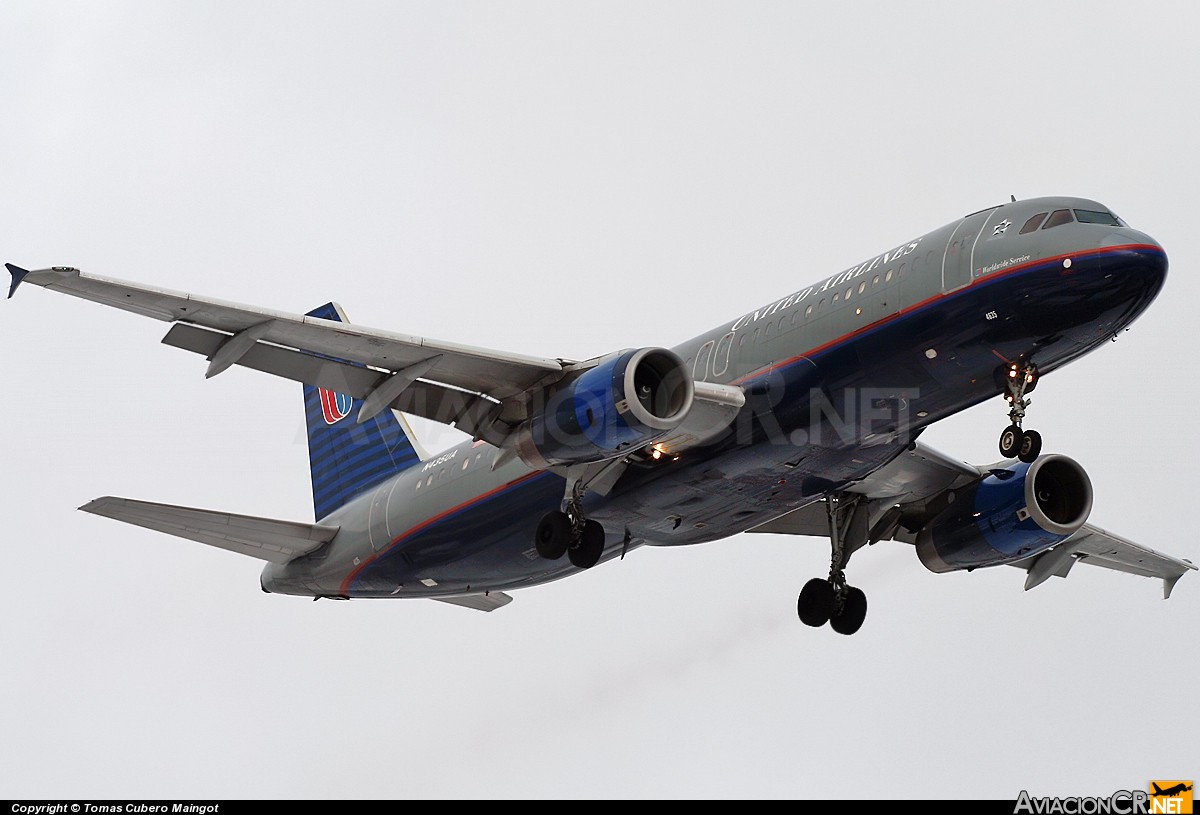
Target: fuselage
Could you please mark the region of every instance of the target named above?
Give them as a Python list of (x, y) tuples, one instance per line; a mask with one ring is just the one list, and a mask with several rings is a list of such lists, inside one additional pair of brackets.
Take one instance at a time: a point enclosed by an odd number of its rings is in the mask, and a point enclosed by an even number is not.
[[(1150, 304), (1165, 282), (1167, 255), (1152, 238), (1127, 226), (1101, 204), (1085, 199), (1057, 197), (1013, 202), (974, 213), (787, 294), (673, 348), (697, 380), (743, 387), (747, 403), (727, 430), (680, 455), (638, 456), (607, 495), (587, 494), (586, 513), (606, 528), (605, 560), (641, 545), (683, 545), (723, 538), (762, 524), (868, 475), (895, 457), (928, 425), (1003, 392), (1003, 372), (1011, 361), (1031, 362), (1044, 375), (1114, 338)], [(375, 487), (321, 521), (341, 528), (330, 544), (311, 556), (263, 570), (262, 587), (271, 592), (332, 597), (430, 597), (513, 589), (557, 579), (579, 570), (564, 560), (546, 561), (534, 551), (534, 531), (543, 513), (559, 507), (566, 483), (556, 472), (534, 469), (516, 459), (494, 467), (499, 450), (489, 444), (467, 441)]]

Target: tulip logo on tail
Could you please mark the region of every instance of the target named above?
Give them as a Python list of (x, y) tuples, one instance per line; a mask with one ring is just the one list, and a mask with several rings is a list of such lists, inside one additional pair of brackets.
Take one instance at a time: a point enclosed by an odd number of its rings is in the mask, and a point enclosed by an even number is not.
[(318, 388), (324, 419), (328, 425), (332, 425), (345, 418), (350, 413), (353, 402), (352, 397), (322, 388)]

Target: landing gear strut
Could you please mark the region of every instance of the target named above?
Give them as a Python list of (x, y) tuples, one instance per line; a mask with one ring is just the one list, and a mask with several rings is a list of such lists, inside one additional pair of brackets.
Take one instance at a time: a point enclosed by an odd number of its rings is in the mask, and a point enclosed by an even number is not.
[(566, 554), (573, 566), (584, 569), (590, 568), (598, 562), (603, 553), (605, 545), (605, 535), (603, 527), (598, 522), (585, 518), (582, 507), (583, 483), (577, 479), (569, 488), (568, 497), (564, 499), (564, 510), (550, 512), (542, 517), (535, 533), (535, 548), (541, 557), (555, 561)]
[(857, 632), (865, 620), (867, 605), (866, 596), (860, 589), (847, 585), (844, 570), (852, 553), (871, 541), (868, 526), (868, 505), (865, 497), (842, 494), (827, 497), (825, 501), (829, 519), (831, 550), (830, 572), (828, 579), (814, 578), (806, 583), (798, 596), (797, 611), (802, 623), (817, 628), (828, 622), (836, 632), (847, 635)]
[(1041, 435), (1036, 430), (1023, 430), (1022, 425), (1030, 400), (1024, 397), (1036, 387), (1038, 376), (1036, 365), (1027, 362), (1013, 362), (1007, 368), (1005, 374), (1006, 401), (1010, 404), (1009, 416), (1010, 424), (1002, 433), (999, 440), (999, 451), (1004, 458), (1016, 458), (1027, 463), (1034, 462), (1040, 453), (1042, 445)]

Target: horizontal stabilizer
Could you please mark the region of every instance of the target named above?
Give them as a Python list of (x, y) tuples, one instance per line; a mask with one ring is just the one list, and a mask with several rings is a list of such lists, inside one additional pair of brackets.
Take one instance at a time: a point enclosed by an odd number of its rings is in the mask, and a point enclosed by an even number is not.
[(340, 527), (278, 520), (105, 496), (80, 507), (83, 511), (191, 540), (275, 563), (283, 564), (316, 550), (335, 536)]
[(433, 599), (450, 604), (487, 612), (493, 611), (510, 603), (513, 598), (502, 592), (493, 591), (486, 594), (479, 594), (450, 597), (437, 597)]

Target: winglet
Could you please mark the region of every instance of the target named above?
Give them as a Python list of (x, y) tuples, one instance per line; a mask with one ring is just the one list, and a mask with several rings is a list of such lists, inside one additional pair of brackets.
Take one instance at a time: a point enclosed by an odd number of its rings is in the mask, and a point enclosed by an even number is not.
[(1165, 600), (1170, 598), (1173, 588), (1183, 575), (1182, 571), (1180, 574), (1170, 578), (1163, 578), (1164, 600)]
[(16, 266), (10, 263), (5, 263), (5, 266), (12, 275), (12, 280), (7, 299), (11, 299), (17, 288), (29, 272), (29, 271)]

